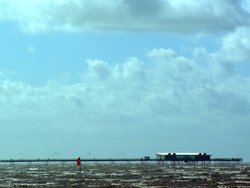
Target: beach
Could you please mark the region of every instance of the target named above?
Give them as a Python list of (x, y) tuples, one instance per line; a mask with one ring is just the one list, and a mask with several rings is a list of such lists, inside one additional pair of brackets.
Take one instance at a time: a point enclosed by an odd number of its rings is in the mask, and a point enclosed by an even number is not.
[(114, 163), (102, 164), (104, 163), (81, 164), (81, 174), (78, 165), (70, 163), (57, 163), (53, 164), (43, 163), (14, 164), (0, 164), (0, 187), (125, 187), (194, 187), (198, 188), (215, 187), (232, 187), (245, 188), (250, 187), (250, 164), (217, 164), (195, 165), (186, 164), (176, 165), (156, 164)]

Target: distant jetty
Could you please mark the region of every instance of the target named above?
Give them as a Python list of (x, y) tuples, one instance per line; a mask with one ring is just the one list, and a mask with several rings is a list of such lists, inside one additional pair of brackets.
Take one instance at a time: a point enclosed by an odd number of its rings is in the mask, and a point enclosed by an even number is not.
[[(158, 164), (184, 164), (182, 163), (191, 164), (207, 164), (226, 163), (230, 163), (228, 164), (234, 163), (238, 164), (243, 162), (243, 158), (211, 158), (211, 155), (204, 153), (170, 153), (164, 152), (166, 153), (158, 153), (156, 154), (156, 158), (150, 158), (149, 156), (145, 156), (141, 158), (81, 158), (79, 159), (83, 162), (138, 162), (140, 163), (155, 162)], [(46, 163), (67, 162), (76, 162), (78, 158), (72, 159), (66, 159), (62, 158), (58, 159), (54, 158), (41, 159), (37, 158), (39, 159), (10, 159), (0, 160), (0, 163)]]

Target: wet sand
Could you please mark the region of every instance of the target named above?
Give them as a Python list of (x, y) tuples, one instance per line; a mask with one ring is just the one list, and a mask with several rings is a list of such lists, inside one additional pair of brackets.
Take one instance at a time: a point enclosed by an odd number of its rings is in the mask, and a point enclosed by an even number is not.
[(79, 167), (74, 164), (38, 164), (33, 163), (29, 164), (0, 164), (0, 187), (122, 187), (126, 188), (135, 187), (193, 187), (197, 188), (216, 187), (224, 187), (245, 188), (250, 187), (250, 165), (245, 164), (235, 165), (222, 164), (218, 165), (168, 165), (146, 164), (88, 164), (82, 165), (82, 174), (79, 173)]

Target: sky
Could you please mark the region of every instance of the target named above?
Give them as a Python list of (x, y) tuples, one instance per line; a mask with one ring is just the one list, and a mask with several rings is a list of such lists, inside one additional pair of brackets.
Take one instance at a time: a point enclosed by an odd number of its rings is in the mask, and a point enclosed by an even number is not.
[(215, 157), (241, 157), (250, 163), (250, 49), (250, 0), (219, 0), (215, 1), (203, 0), (104, 0), (0, 0), (0, 149), (0, 158), (44, 158), (59, 157), (63, 158), (90, 157), (132, 157), (155, 156), (156, 152), (205, 152)]

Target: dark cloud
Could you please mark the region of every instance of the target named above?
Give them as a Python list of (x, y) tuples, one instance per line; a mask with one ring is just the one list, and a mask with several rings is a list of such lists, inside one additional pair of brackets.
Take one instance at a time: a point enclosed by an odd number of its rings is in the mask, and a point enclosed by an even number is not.
[(75, 1), (71, 0), (58, 2), (54, 0), (48, 1), (36, 0), (31, 5), (30, 1), (25, 1), (21, 4), (17, 1), (10, 2), (8, 1), (0, 1), (0, 20), (17, 22), (25, 31), (30, 32), (63, 31), (67, 31), (72, 32), (76, 31), (80, 32), (85, 31), (142, 31), (173, 32), (183, 33), (192, 32), (212, 32), (232, 30), (241, 26), (245, 26), (250, 24), (249, 13), (244, 9), (239, 1), (220, 0), (216, 1), (183, 1), (177, 0), (173, 1), (161, 0), (128, 0), (114, 1), (110, 0), (102, 1), (95, 0), (89, 1), (84, 0), (80, 1)]
[(132, 15), (137, 16), (144, 16), (148, 17), (149, 16), (154, 16), (154, 17), (161, 13), (161, 12), (163, 9), (162, 5), (165, 3), (161, 0), (142, 0), (144, 1), (136, 0), (124, 0), (124, 4), (128, 6), (129, 12), (131, 12)]

